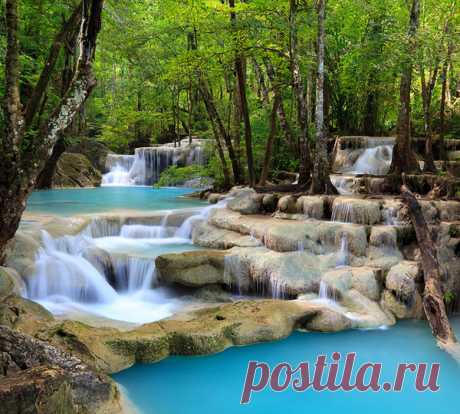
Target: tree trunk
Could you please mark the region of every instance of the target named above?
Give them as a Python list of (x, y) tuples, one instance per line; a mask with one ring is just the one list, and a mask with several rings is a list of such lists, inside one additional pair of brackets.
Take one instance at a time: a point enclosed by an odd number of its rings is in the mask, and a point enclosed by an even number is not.
[(393, 151), (393, 156), (390, 173), (397, 175), (403, 172), (410, 173), (416, 173), (420, 172), (420, 168), (411, 144), (411, 101), (410, 97), (411, 89), (413, 66), (413, 58), (416, 48), (416, 34), (419, 26), (420, 4), (420, 0), (412, 0), (408, 37), (409, 46), (408, 44), (406, 60), (403, 65), (400, 87), (400, 107), (397, 128), (397, 135), (396, 144)]
[(297, 0), (290, 0), (289, 18), (290, 36), (290, 67), (291, 71), (294, 95), (296, 96), (297, 106), (297, 116), (300, 129), (299, 150), (300, 156), (299, 185), (305, 184), (310, 181), (311, 165), (311, 161), (308, 138), (309, 134), (307, 121), (308, 117), (307, 108), (304, 93), (304, 89), (301, 74), (299, 62), (297, 39), (297, 13), (298, 7)]
[(273, 89), (274, 95), (279, 97), (279, 103), (277, 111), (278, 116), (281, 128), (284, 134), (291, 151), (294, 156), (299, 156), (299, 151), (298, 144), (295, 139), (290, 125), (286, 115), (285, 109), (282, 97), (281, 92), (280, 86), (276, 78), (275, 73), (273, 66), (268, 58), (264, 60), (266, 69), (267, 69), (267, 74)]
[(56, 170), (58, 162), (61, 156), (66, 150), (66, 145), (65, 140), (63, 136), (61, 136), (56, 143), (51, 154), (46, 163), (45, 166), (40, 173), (37, 179), (36, 188), (41, 189), (48, 189), (52, 188), (53, 180)]
[[(243, 59), (240, 53), (236, 53), (235, 60), (235, 69), (237, 78), (240, 103), (241, 115), (243, 120), (247, 162), (248, 174), (248, 179), (250, 187), (254, 187), (255, 183), (255, 175), (253, 154), (252, 141), (252, 132), (249, 113), (249, 109), (246, 91), (246, 83), (245, 66), (243, 63)], [(234, 12), (235, 2), (234, 0), (229, 0), (229, 5), (231, 9), (231, 20), (233, 25), (235, 26), (236, 18), (236, 13)]]
[(219, 136), (219, 141), (222, 140), (225, 142), (228, 152), (232, 167), (235, 182), (240, 182), (240, 174), (238, 162), (233, 146), (230, 136), (226, 130), (215, 105), (214, 100), (208, 86), (207, 82), (203, 79), (201, 79), (200, 84), (200, 92), (203, 98), (210, 120), (213, 124), (213, 127)]
[(269, 173), (271, 164), (274, 140), (276, 136), (277, 128), (276, 120), (278, 108), (280, 101), (279, 95), (275, 95), (272, 109), (270, 117), (270, 131), (269, 136), (267, 140), (264, 160), (263, 167), (261, 175), (258, 186), (265, 186)]
[(423, 297), (423, 304), (426, 315), (431, 327), (433, 335), (441, 344), (445, 345), (457, 342), (455, 335), (451, 327), (448, 319), (443, 297), (441, 282), (441, 274), (439, 264), (437, 258), (436, 247), (427, 225), (420, 205), (415, 197), (406, 186), (402, 186), (401, 191), (404, 203), (407, 205), (413, 226), (415, 230), (422, 257), (422, 263), (425, 285)]
[(422, 98), (424, 118), (425, 151), (425, 156), (424, 172), (436, 173), (436, 167), (434, 163), (432, 139), (431, 112), (431, 106), (433, 91), (436, 83), (438, 70), (438, 66), (437, 62), (429, 83), (427, 85), (425, 71), (423, 65), (421, 66), (420, 71)]
[[(14, 236), (25, 208), (27, 198), (34, 188), (39, 173), (52, 153), (54, 146), (62, 133), (71, 123), (75, 115), (82, 106), (96, 84), (92, 69), (97, 37), (100, 30), (103, 0), (86, 0), (82, 2), (81, 13), (81, 24), (74, 27), (74, 30), (79, 30), (79, 43), (80, 56), (76, 68), (76, 72), (68, 91), (47, 120), (37, 128), (29, 129), (24, 120), (19, 89), (19, 44), (17, 34), (19, 17), (17, 0), (6, 0), (6, 14), (7, 48), (5, 62), (5, 104), (4, 108), (5, 132), (0, 153), (0, 165), (2, 169), (0, 177), (0, 265), (4, 261), (7, 244)], [(32, 95), (45, 95), (48, 83), (43, 87), (42, 79), (48, 77), (46, 63), (38, 82)], [(34, 119), (35, 113), (40, 111), (41, 105), (37, 105), (29, 116), (30, 120)]]
[(447, 152), (446, 152), (444, 139), (445, 135), (445, 115), (447, 91), (447, 87), (448, 71), (451, 57), (453, 49), (453, 42), (449, 39), (447, 55), (445, 61), (444, 61), (441, 75), (442, 85), (441, 95), (440, 110), (440, 155), (443, 162), (443, 169), (446, 170), (447, 168)]
[(316, 150), (312, 180), (311, 193), (316, 194), (337, 194), (337, 191), (330, 181), (330, 163), (327, 148), (327, 134), (325, 122), (325, 93), (324, 89), (325, 83), (325, 26), (326, 0), (318, 0), (318, 63), (316, 93), (316, 109), (315, 113), (316, 135)]

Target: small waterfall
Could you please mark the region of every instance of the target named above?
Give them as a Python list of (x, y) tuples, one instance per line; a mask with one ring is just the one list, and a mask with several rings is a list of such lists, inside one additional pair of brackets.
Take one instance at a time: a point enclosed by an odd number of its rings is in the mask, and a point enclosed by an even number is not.
[(248, 269), (246, 263), (243, 262), (239, 256), (235, 255), (226, 255), (224, 258), (224, 280), (225, 284), (235, 291), (241, 296), (244, 291), (248, 289), (249, 281), (249, 274)]
[(177, 300), (168, 299), (164, 288), (156, 288), (155, 256), (150, 253), (146, 257), (139, 256), (145, 251), (151, 251), (153, 245), (184, 243), (188, 240), (174, 238), (167, 226), (169, 214), (165, 214), (160, 225), (152, 226), (136, 224), (121, 225), (120, 221), (107, 218), (94, 219), (79, 235), (62, 237), (54, 239), (47, 233), (43, 232), (42, 242), (44, 246), (38, 251), (34, 273), (27, 278), (27, 297), (40, 303), (55, 314), (64, 314), (75, 312), (89, 314), (136, 323), (146, 323), (170, 316), (175, 308), (181, 303)]
[(112, 258), (112, 262), (114, 273), (117, 291), (134, 292), (141, 290), (150, 290), (153, 286), (155, 274), (155, 267), (154, 260), (149, 258), (148, 259), (126, 256), (124, 257), (116, 257)]
[(198, 222), (206, 220), (214, 209), (226, 208), (228, 202), (232, 198), (227, 198), (220, 201), (216, 204), (207, 206), (195, 215), (192, 216), (186, 219), (182, 224), (177, 230), (174, 237), (186, 239), (191, 239), (194, 225)]
[(27, 279), (29, 299), (45, 299), (51, 297), (62, 297), (78, 302), (109, 302), (114, 300), (117, 294), (104, 277), (90, 262), (83, 257), (84, 250), (89, 246), (90, 242), (84, 236), (67, 236), (54, 241), (47, 232), (43, 232), (43, 245), (38, 254), (36, 262), (36, 270), (34, 276)]
[(374, 175), (386, 175), (390, 168), (392, 160), (393, 145), (377, 145), (379, 146), (365, 149), (353, 166), (350, 173), (356, 175), (361, 175), (365, 174)]
[(382, 210), (382, 215), (384, 220), (384, 224), (393, 226), (399, 224), (398, 215), (398, 210), (397, 208), (392, 206), (388, 207), (384, 206)]
[(305, 242), (303, 240), (299, 240), (301, 241), (298, 241), (297, 247), (297, 251), (300, 252), (305, 252)]
[(333, 209), (331, 217), (331, 221), (338, 222), (348, 223), (352, 222), (353, 214), (353, 204), (349, 202), (339, 202), (333, 204)]
[(345, 266), (349, 265), (349, 260), (350, 260), (349, 256), (348, 239), (348, 234), (346, 233), (342, 233), (340, 243), (340, 249), (338, 253), (337, 266), (338, 267)]
[(355, 177), (353, 176), (339, 175), (331, 175), (331, 181), (332, 183), (336, 188), (340, 195), (349, 195), (353, 194), (353, 188), (355, 181)]
[(115, 155), (111, 154), (107, 159), (106, 166), (109, 172), (103, 175), (102, 186), (109, 186), (152, 185), (158, 181), (162, 172), (172, 165), (192, 165), (196, 164), (203, 165), (205, 164), (203, 148), (202, 147), (203, 143), (199, 140), (194, 140), (190, 146), (188, 139), (182, 141), (180, 146), (176, 147), (172, 143), (153, 147), (147, 147), (137, 148), (134, 155)]
[(327, 284), (327, 283), (322, 280), (320, 281), (319, 294), (319, 298), (322, 299), (333, 299), (332, 295), (330, 294), (330, 290)]
[(287, 295), (286, 290), (286, 283), (282, 281), (278, 278), (272, 275), (271, 275), (269, 280), (271, 293), (272, 295), (272, 299), (277, 300), (281, 300), (286, 299)]
[(113, 219), (101, 217), (101, 218), (98, 217), (91, 220), (91, 222), (85, 231), (84, 231), (87, 236), (91, 238), (112, 237), (120, 235), (122, 225), (118, 219)]

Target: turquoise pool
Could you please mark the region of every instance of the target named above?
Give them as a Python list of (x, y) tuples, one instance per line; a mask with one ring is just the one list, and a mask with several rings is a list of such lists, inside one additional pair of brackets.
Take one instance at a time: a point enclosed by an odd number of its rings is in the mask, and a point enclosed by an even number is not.
[(101, 188), (73, 189), (35, 191), (28, 200), (26, 212), (52, 214), (67, 216), (78, 214), (98, 213), (118, 209), (153, 210), (161, 210), (176, 209), (200, 206), (205, 205), (202, 201), (180, 197), (196, 191), (192, 189), (172, 188), (165, 188), (157, 189), (149, 187), (99, 187)]
[[(460, 366), (449, 355), (437, 348), (426, 323), (417, 321), (405, 321), (390, 329), (369, 331), (351, 331), (327, 334), (311, 333), (296, 333), (284, 341), (230, 349), (220, 354), (203, 357), (171, 357), (159, 363), (150, 365), (139, 365), (113, 376), (127, 391), (130, 399), (143, 414), (236, 414), (240, 413), (271, 414), (293, 413), (363, 413), (384, 414), (398, 413), (441, 414), (458, 412), (458, 398), (460, 386)], [(243, 406), (239, 404), (248, 362), (252, 360), (268, 362), (272, 367), (285, 360), (295, 366), (304, 361), (314, 362), (319, 354), (331, 355), (337, 351), (343, 353), (356, 352), (359, 362), (383, 362), (383, 380), (392, 380), (398, 362), (439, 362), (441, 366), (439, 379), (440, 391), (419, 393), (413, 389), (414, 381), (406, 381), (402, 392), (329, 392), (309, 391), (296, 393), (290, 389), (281, 393), (266, 390), (253, 395), (251, 404)], [(460, 319), (455, 319), (456, 332), (460, 335)], [(406, 378), (412, 378), (410, 372)]]

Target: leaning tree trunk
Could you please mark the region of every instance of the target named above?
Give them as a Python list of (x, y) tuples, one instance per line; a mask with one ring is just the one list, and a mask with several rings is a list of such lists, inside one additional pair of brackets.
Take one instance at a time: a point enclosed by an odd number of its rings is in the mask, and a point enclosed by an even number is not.
[(393, 151), (393, 157), (390, 169), (390, 173), (397, 175), (403, 172), (410, 173), (415, 173), (420, 172), (420, 168), (411, 144), (411, 97), (410, 99), (413, 67), (413, 56), (416, 50), (416, 34), (419, 26), (420, 4), (420, 0), (412, 0), (412, 5), (410, 17), (410, 22), (408, 35), (409, 39), (409, 45), (403, 66), (400, 87), (400, 107), (397, 128), (397, 137), (396, 144)]
[[(66, 94), (48, 118), (42, 125), (31, 127), (42, 105), (26, 108), (25, 115), (23, 115), (19, 84), (20, 80), (18, 28), (18, 0), (7, 0), (5, 17), (7, 36), (5, 64), (5, 86), (4, 109), (5, 128), (0, 155), (0, 166), (2, 170), (0, 176), (0, 264), (4, 262), (8, 242), (13, 238), (25, 209), (27, 198), (33, 190), (39, 173), (44, 166), (62, 132), (69, 126), (96, 84), (92, 71), (92, 64), (94, 57), (97, 37), (101, 27), (103, 0), (83, 0), (79, 7), (81, 23), (71, 30), (79, 30), (79, 45), (80, 55), (73, 80)], [(56, 43), (62, 45), (61, 31), (55, 39), (41, 75), (32, 94), (36, 102), (43, 102), (53, 69), (57, 60), (55, 51)]]
[(325, 21), (326, 0), (319, 0), (318, 5), (318, 67), (317, 76), (315, 120), (316, 128), (316, 149), (313, 173), (312, 178), (311, 193), (316, 194), (337, 194), (337, 190), (332, 184), (330, 178), (330, 163), (327, 148), (327, 134), (325, 122), (325, 106), (324, 102), (325, 94), (324, 88), (325, 80), (325, 29), (324, 25)]
[(448, 319), (443, 297), (441, 282), (441, 273), (439, 264), (437, 258), (436, 247), (429, 230), (420, 205), (413, 193), (405, 186), (402, 186), (401, 191), (404, 203), (407, 205), (410, 217), (415, 230), (418, 243), (421, 253), (425, 286), (423, 296), (423, 306), (434, 336), (441, 344), (448, 345), (457, 342), (455, 335), (451, 327)]

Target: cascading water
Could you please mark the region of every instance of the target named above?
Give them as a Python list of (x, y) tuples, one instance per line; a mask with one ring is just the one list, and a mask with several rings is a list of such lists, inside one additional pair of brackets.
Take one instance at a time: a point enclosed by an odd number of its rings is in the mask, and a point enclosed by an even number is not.
[[(331, 175), (331, 181), (341, 195), (351, 195), (354, 191), (354, 186), (357, 175), (370, 175), (379, 176), (386, 175), (390, 168), (392, 160), (392, 156), (395, 140), (394, 138), (366, 137), (344, 137), (336, 141), (336, 145), (337, 151), (335, 151), (334, 170), (337, 173)], [(346, 148), (342, 149), (340, 142), (344, 141)]]
[(338, 253), (337, 263), (337, 267), (348, 266), (350, 260), (349, 256), (348, 239), (348, 234), (346, 233), (342, 233), (340, 241), (340, 249)]
[(121, 224), (119, 220), (112, 218), (96, 218), (77, 236), (66, 236), (54, 239), (48, 233), (43, 232), (42, 242), (43, 246), (38, 253), (34, 273), (27, 278), (27, 297), (42, 304), (55, 314), (68, 314), (73, 312), (135, 323), (145, 323), (168, 317), (184, 303), (170, 295), (166, 289), (156, 286), (155, 258), (165, 250), (167, 245), (174, 251), (184, 249), (189, 251), (191, 242), (190, 237), (193, 221), (207, 217), (212, 209), (226, 206), (225, 200), (216, 205), (206, 207), (188, 219), (178, 228), (168, 226), (169, 211), (164, 215), (160, 225), (150, 225), (131, 223)]
[(134, 155), (121, 155), (111, 154), (108, 156), (106, 166), (109, 172), (103, 175), (102, 186), (109, 186), (152, 185), (158, 181), (162, 172), (169, 167), (173, 165), (192, 165), (196, 164), (201, 165), (205, 163), (202, 140), (193, 140), (191, 145), (188, 140), (182, 140), (181, 145), (167, 144), (154, 147), (147, 147), (137, 148)]
[(365, 174), (374, 175), (386, 175), (388, 172), (391, 165), (392, 159), (393, 145), (380, 145), (375, 147), (365, 149), (361, 156), (357, 160), (350, 171), (348, 173), (355, 175), (361, 175)]
[(209, 214), (215, 209), (224, 208), (228, 205), (226, 204), (232, 199), (229, 197), (220, 201), (216, 204), (208, 206), (204, 208), (198, 213), (186, 219), (182, 224), (176, 231), (174, 236), (178, 238), (191, 239), (192, 235), (193, 228), (196, 223), (206, 220), (209, 216)]

